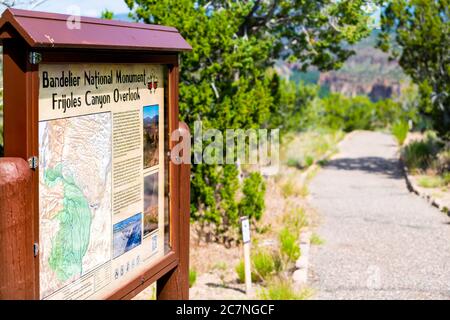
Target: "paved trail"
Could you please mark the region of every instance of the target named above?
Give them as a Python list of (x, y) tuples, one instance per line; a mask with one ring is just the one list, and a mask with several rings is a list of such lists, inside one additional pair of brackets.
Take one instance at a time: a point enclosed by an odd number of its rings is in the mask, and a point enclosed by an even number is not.
[(324, 245), (312, 247), (310, 253), (310, 272), (308, 281), (316, 291), (316, 299), (450, 299), (450, 219), (420, 198), (408, 192), (397, 158), (395, 141), (389, 135), (375, 132), (358, 132), (349, 136), (342, 142), (339, 155), (334, 159), (315, 177), (310, 186), (313, 206), (318, 210), (321, 222), (317, 232), (325, 241)]

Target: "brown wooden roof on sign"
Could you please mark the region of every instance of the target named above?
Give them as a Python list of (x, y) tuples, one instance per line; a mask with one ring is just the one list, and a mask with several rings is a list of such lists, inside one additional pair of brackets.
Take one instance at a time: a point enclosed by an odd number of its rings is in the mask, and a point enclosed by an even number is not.
[(15, 9), (7, 9), (3, 14), (0, 20), (0, 37), (3, 39), (11, 37), (11, 26), (32, 48), (71, 48), (114, 49), (157, 51), (188, 51), (192, 49), (175, 28), (141, 23), (133, 23), (84, 17), (80, 17), (79, 29), (75, 26), (73, 16)]

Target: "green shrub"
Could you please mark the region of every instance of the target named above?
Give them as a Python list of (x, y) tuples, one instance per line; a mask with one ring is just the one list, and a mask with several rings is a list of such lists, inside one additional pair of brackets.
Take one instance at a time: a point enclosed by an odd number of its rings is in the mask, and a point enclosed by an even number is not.
[[(262, 282), (270, 279), (272, 275), (281, 270), (281, 262), (279, 257), (267, 250), (261, 249), (255, 249), (251, 256), (251, 274), (252, 282)], [(245, 265), (244, 260), (240, 260), (238, 264), (235, 269), (238, 277), (238, 281), (241, 283), (245, 283)]]
[(252, 260), (253, 270), (256, 276), (258, 281), (263, 281), (267, 279), (276, 271), (278, 267), (275, 259), (272, 253), (271, 253), (266, 250), (256, 250), (251, 259)]
[(330, 97), (323, 99), (324, 109), (325, 112), (323, 121), (325, 121), (328, 126), (334, 129), (340, 129), (349, 132), (355, 130), (367, 130), (372, 129), (371, 121), (374, 115), (375, 110), (372, 104), (368, 98), (364, 97), (347, 98), (339, 94), (332, 94)]
[(236, 267), (235, 268), (236, 273), (238, 278), (238, 281), (241, 283), (245, 283), (245, 264), (243, 260), (240, 260)]
[(303, 127), (317, 129), (317, 127), (329, 128), (349, 132), (355, 130), (370, 130), (378, 128), (385, 128), (392, 124), (399, 118), (406, 118), (410, 119), (414, 114), (407, 108), (403, 108), (398, 102), (388, 99), (372, 102), (369, 97), (365, 96), (347, 97), (338, 93), (333, 93), (325, 97), (316, 99), (302, 110)]
[(437, 188), (444, 187), (450, 184), (450, 147), (443, 140), (439, 138), (435, 132), (430, 131), (425, 134), (424, 139), (412, 142), (403, 148), (403, 155), (407, 168), (414, 173), (420, 173), (425, 175), (418, 178), (418, 183), (421, 187), (428, 188)]
[[(238, 264), (235, 268), (236, 273), (238, 278), (238, 282), (241, 283), (245, 283), (245, 263), (243, 259), (241, 259)], [(251, 274), (252, 282), (258, 282), (259, 280), (259, 279), (258, 275), (254, 272), (252, 270)]]
[(450, 172), (445, 172), (447, 173), (444, 173), (442, 177), (444, 184), (445, 185), (449, 185), (450, 187)]
[(288, 227), (284, 227), (280, 233), (279, 236), (280, 246), (280, 250), (281, 254), (285, 256), (289, 262), (295, 262), (300, 256), (300, 250), (298, 242), (298, 234), (291, 231)]
[(360, 96), (352, 98), (346, 97), (340, 94), (335, 93), (321, 100), (319, 104), (319, 108), (322, 118), (319, 120), (323, 126), (338, 130), (343, 130), (347, 132), (355, 130), (368, 130), (373, 129), (376, 116), (376, 112), (374, 103), (372, 103), (368, 97)]
[(256, 221), (260, 220), (264, 211), (265, 207), (265, 195), (266, 187), (265, 182), (263, 178), (260, 173), (253, 172), (244, 180), (242, 192), (244, 196), (239, 205), (239, 210), (240, 216), (247, 216), (256, 220)]
[(439, 188), (444, 186), (445, 184), (445, 182), (443, 178), (439, 176), (423, 176), (418, 179), (418, 182), (419, 186), (426, 188)]
[(450, 171), (450, 147), (447, 147), (439, 152), (437, 156), (437, 162), (436, 166), (439, 173), (444, 174), (444, 175)]
[(418, 183), (421, 187), (428, 188), (439, 188), (444, 187), (450, 185), (450, 172), (447, 172), (441, 175), (436, 175), (422, 176), (418, 179)]
[(397, 102), (390, 99), (386, 99), (375, 102), (375, 108), (376, 118), (374, 122), (374, 128), (385, 128), (391, 125), (395, 122), (400, 118), (407, 118), (409, 119), (415, 114), (410, 112), (409, 108), (405, 108), (406, 110), (403, 109), (401, 105)]
[(429, 166), (431, 161), (433, 157), (431, 153), (432, 151), (429, 146), (425, 141), (414, 141), (406, 146), (404, 149), (404, 155), (405, 163), (408, 168), (413, 171), (418, 170), (425, 170)]
[(293, 167), (301, 169), (302, 166), (301, 165), (299, 160), (291, 158), (289, 158), (287, 162), (287, 166), (289, 167)]
[(308, 155), (306, 156), (301, 160), (294, 158), (289, 158), (287, 161), (287, 166), (289, 167), (293, 167), (299, 169), (305, 169), (313, 165), (314, 163), (314, 157)]
[(265, 300), (303, 300), (308, 299), (311, 295), (310, 290), (304, 289), (298, 292), (292, 287), (292, 282), (285, 280), (277, 278), (270, 282), (266, 288), (262, 289), (259, 295), (259, 298)]
[(189, 286), (190, 288), (193, 287), (197, 279), (197, 273), (195, 269), (190, 269), (189, 272)]
[(284, 225), (291, 230), (290, 231), (296, 234), (300, 234), (301, 229), (307, 226), (308, 226), (308, 221), (304, 211), (302, 208), (293, 208), (293, 209), (283, 215), (282, 219), (283, 225)]
[(240, 189), (239, 174), (237, 167), (234, 165), (208, 165), (203, 163), (192, 166), (191, 193), (191, 217), (192, 221), (198, 222), (198, 228), (195, 229), (199, 238), (209, 241), (225, 242), (227, 240), (233, 240), (230, 236), (234, 231), (236, 240), (240, 224), (237, 194)]
[(313, 165), (314, 163), (314, 158), (311, 156), (307, 155), (305, 158), (305, 167), (309, 167)]
[(291, 180), (289, 180), (282, 184), (281, 189), (282, 195), (286, 198), (295, 195), (296, 191), (296, 187), (293, 181)]
[(316, 233), (312, 233), (310, 239), (310, 243), (313, 245), (320, 245), (324, 244), (324, 240), (317, 234)]
[(423, 140), (417, 141), (413, 141), (403, 148), (403, 154), (405, 163), (409, 170), (413, 171), (423, 171), (432, 167), (433, 163), (436, 158), (438, 153), (443, 147), (443, 142), (437, 138), (436, 134), (432, 132), (428, 132)]
[(396, 122), (392, 127), (392, 133), (400, 146), (403, 145), (404, 142), (408, 134), (409, 129), (409, 125), (407, 121), (398, 121), (400, 122)]
[[(198, 164), (191, 169), (196, 171), (191, 180), (191, 192), (194, 200), (191, 201), (191, 220), (199, 223), (195, 229), (199, 238), (208, 241), (220, 242), (228, 246), (234, 241), (239, 240), (240, 216), (249, 216), (253, 223), (261, 218), (264, 211), (265, 204), (264, 200), (266, 188), (264, 178), (258, 173), (252, 173), (244, 179), (242, 184), (239, 182), (237, 165), (225, 165), (221, 166), (215, 165)], [(242, 197), (237, 197), (239, 193)]]
[(298, 191), (298, 195), (304, 198), (308, 196), (309, 194), (309, 189), (307, 185), (308, 184), (303, 184)]

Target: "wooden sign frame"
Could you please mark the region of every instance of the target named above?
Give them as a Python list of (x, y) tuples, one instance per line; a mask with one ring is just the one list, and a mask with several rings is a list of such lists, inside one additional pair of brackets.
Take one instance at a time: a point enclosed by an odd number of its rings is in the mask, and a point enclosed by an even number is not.
[[(179, 121), (178, 95), (179, 69), (179, 54), (175, 52), (147, 52), (124, 49), (111, 51), (101, 48), (32, 48), (14, 29), (2, 27), (1, 37), (3, 44), (4, 66), (4, 117), (5, 157), (13, 157), (31, 161), (39, 155), (38, 136), (39, 66), (32, 58), (37, 53), (41, 63), (49, 64), (68, 63), (140, 63), (166, 65), (168, 70), (168, 119), (169, 133), (175, 130), (188, 130), (187, 126)], [(117, 290), (109, 295), (108, 299), (131, 299), (151, 284), (157, 281), (157, 299), (188, 299), (189, 238), (190, 166), (186, 164), (176, 165), (169, 160), (169, 202), (171, 251), (155, 262), (146, 270)], [(0, 268), (12, 268), (12, 272), (17, 274), (17, 286), (9, 289), (10, 294), (6, 294), (0, 282), (0, 298), (17, 299), (39, 299), (39, 258), (38, 254), (39, 236), (39, 167), (31, 170), (31, 191), (27, 197), (32, 212), (23, 214), (29, 214), (29, 224), (21, 226), (21, 231), (14, 234), (3, 233), (3, 237), (14, 237), (14, 241), (20, 244), (24, 249), (14, 258), (17, 263), (8, 265), (6, 261), (2, 261), (3, 255), (0, 255)], [(170, 136), (166, 136), (170, 150), (177, 143), (170, 140)], [(4, 216), (0, 211), (0, 220)], [(0, 240), (2, 234), (0, 229)]]

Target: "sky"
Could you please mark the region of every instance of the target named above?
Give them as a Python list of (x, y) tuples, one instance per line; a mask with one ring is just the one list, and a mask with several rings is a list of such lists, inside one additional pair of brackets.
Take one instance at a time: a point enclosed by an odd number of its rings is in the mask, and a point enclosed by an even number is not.
[[(126, 5), (124, 0), (77, 0), (79, 1), (71, 0), (47, 0), (33, 9), (33, 10), (57, 13), (95, 17), (100, 17), (102, 12), (106, 9), (112, 12), (121, 20), (126, 19), (126, 16), (130, 11)], [(374, 13), (375, 25), (377, 26), (379, 22), (379, 17), (380, 11), (379, 9)], [(5, 8), (0, 5), (0, 14)], [(19, 6), (17, 7), (27, 9), (26, 6)], [(24, 0), (15, 0), (21, 2), (27, 2)]]
[(148, 117), (152, 118), (157, 115), (158, 115), (159, 109), (158, 111), (159, 107), (157, 106), (146, 106), (148, 107), (144, 107), (144, 119)]
[[(48, 0), (32, 9), (38, 11), (43, 11), (56, 13), (69, 14), (74, 14), (74, 10), (75, 6), (79, 8), (80, 14), (81, 16), (100, 17), (101, 13), (105, 8), (119, 15), (122, 14), (128, 14), (129, 10), (126, 5), (124, 0), (54, 0)], [(17, 7), (27, 9), (26, 7), (22, 6)], [(1, 11), (5, 10), (1, 7)]]

